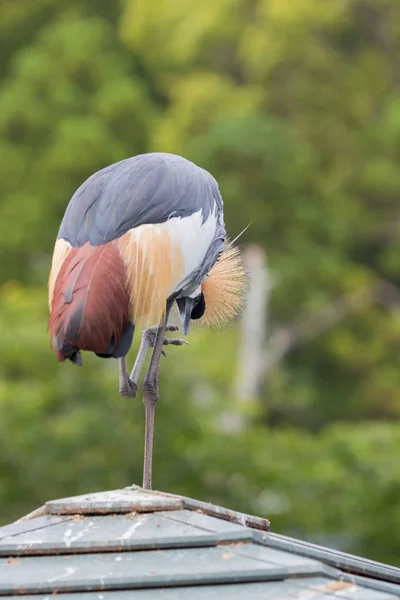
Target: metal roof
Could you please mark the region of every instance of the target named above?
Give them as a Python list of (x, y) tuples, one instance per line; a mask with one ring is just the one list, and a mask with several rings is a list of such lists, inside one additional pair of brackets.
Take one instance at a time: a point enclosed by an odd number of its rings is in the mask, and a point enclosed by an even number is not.
[(400, 569), (271, 533), (268, 521), (187, 498), (156, 492), (150, 492), (133, 486), (125, 489), (51, 501), (21, 520), (0, 529), (0, 596), (7, 598), (23, 597), (30, 600), (51, 600), (55, 594), (64, 600), (127, 600), (131, 598), (173, 600), (239, 599), (304, 600), (393, 600), (400, 597)]

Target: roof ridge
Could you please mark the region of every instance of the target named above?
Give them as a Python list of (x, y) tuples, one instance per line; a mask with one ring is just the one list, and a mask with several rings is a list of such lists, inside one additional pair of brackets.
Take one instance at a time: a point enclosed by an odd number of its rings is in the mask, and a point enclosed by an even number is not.
[(174, 494), (155, 490), (143, 490), (137, 486), (131, 486), (123, 489), (140, 489), (145, 493), (150, 493), (154, 495), (159, 495), (163, 497), (172, 498), (182, 500), (185, 508), (194, 511), (199, 511), (205, 514), (240, 524), (242, 526), (263, 531), (270, 531), (270, 521), (265, 518), (251, 515), (209, 503), (210, 502), (196, 500), (189, 497)]

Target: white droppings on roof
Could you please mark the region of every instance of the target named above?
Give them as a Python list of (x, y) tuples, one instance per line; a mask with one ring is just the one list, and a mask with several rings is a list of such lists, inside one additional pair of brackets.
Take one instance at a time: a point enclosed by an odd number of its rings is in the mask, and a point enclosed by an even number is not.
[(74, 535), (73, 534), (73, 530), (72, 528), (68, 528), (65, 532), (63, 537), (63, 541), (67, 548), (69, 548), (70, 547), (72, 543), (76, 541), (87, 533), (90, 528), (91, 524), (91, 522), (89, 522), (86, 527), (84, 527)]
[(65, 572), (59, 575), (52, 577), (47, 580), (49, 583), (52, 582), (62, 579), (66, 578), (75, 573), (76, 569), (75, 567), (67, 567), (65, 570)]
[(121, 535), (119, 539), (129, 539), (139, 526), (142, 525), (145, 520), (145, 517), (140, 517)]

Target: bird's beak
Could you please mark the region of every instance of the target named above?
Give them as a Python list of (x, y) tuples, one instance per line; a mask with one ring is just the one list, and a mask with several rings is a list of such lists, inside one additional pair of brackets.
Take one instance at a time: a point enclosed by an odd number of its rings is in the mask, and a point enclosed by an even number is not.
[(181, 322), (184, 335), (186, 336), (188, 333), (190, 324), (191, 314), (196, 302), (193, 298), (186, 297), (184, 298), (179, 298), (176, 300), (179, 312)]

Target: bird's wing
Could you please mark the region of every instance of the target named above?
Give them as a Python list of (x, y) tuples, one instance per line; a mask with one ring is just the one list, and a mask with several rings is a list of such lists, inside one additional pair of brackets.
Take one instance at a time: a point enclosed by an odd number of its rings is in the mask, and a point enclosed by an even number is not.
[(179, 156), (162, 153), (153, 153), (136, 156), (104, 168), (90, 177), (80, 186), (71, 199), (60, 227), (58, 237), (67, 241), (74, 247), (79, 247), (88, 242), (95, 246), (104, 244), (120, 237), (128, 231), (141, 225), (163, 223), (174, 217), (187, 217), (200, 211), (203, 224), (209, 217), (211, 212), (222, 213), (222, 200), (217, 183), (211, 174)]

